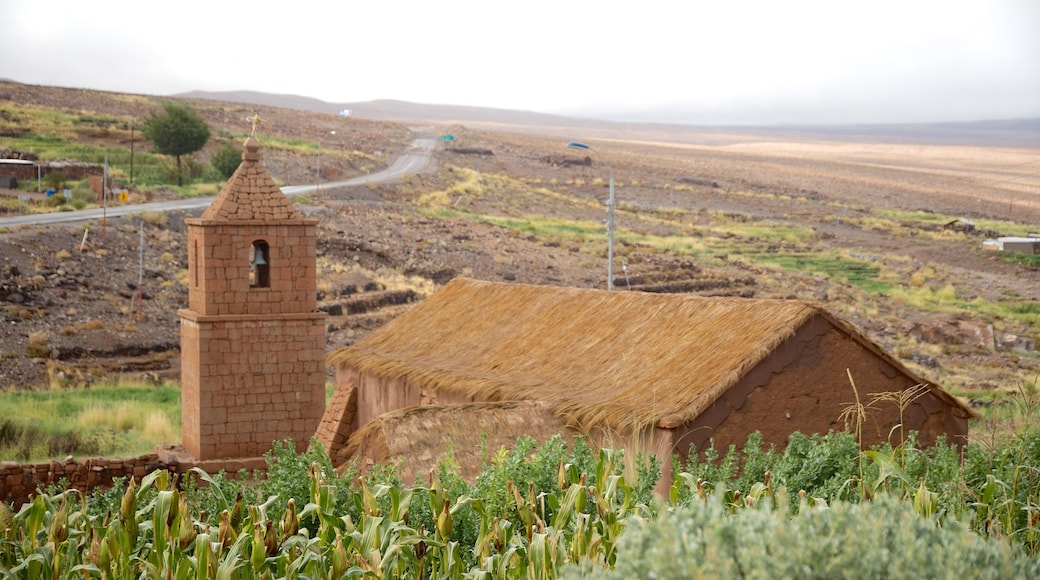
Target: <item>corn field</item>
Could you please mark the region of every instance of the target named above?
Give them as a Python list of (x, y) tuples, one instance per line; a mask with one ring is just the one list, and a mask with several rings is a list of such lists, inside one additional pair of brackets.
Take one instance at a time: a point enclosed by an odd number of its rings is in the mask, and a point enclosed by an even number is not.
[[(274, 446), (265, 475), (240, 473), (238, 478), (192, 470), (180, 481), (164, 470), (90, 496), (72, 489), (47, 489), (17, 510), (0, 503), (0, 578), (319, 578), (542, 579), (613, 576), (653, 570), (657, 578), (707, 577), (736, 570), (752, 576), (820, 572), (850, 558), (883, 558), (867, 575), (848, 570), (848, 577), (864, 577), (921, 559), (929, 578), (981, 570), (1017, 574), (1038, 572), (1036, 520), (1040, 495), (1031, 454), (1040, 434), (1023, 437), (1021, 452), (1001, 452), (975, 465), (968, 459), (958, 473), (979, 470), (987, 475), (975, 491), (965, 476), (953, 487), (948, 470), (957, 457), (941, 450), (917, 459), (907, 449), (859, 451), (844, 433), (791, 440), (790, 455), (763, 450), (753, 437), (743, 453), (679, 467), (668, 498), (655, 497), (650, 491), (660, 473), (652, 458), (641, 457), (635, 470), (619, 450), (590, 450), (579, 437), (570, 447), (557, 437), (538, 448), (528, 438), (487, 458), (485, 472), (471, 486), (454, 475), (449, 457), (423, 482), (408, 487), (395, 479), (391, 465), (362, 476), (352, 467), (337, 473), (319, 445), (297, 455), (290, 442)], [(919, 464), (929, 465), (947, 481), (913, 478)], [(1009, 456), (1020, 463), (1000, 470), (994, 462)], [(787, 484), (808, 485), (788, 495)], [(787, 548), (769, 546), (781, 536)], [(948, 563), (943, 564), (942, 550), (952, 550)], [(820, 481), (796, 480), (810, 473)]]

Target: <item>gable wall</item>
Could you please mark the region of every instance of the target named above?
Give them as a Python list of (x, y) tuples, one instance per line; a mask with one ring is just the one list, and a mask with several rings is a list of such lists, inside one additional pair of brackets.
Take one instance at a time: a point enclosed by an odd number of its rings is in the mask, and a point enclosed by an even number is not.
[[(685, 457), (692, 443), (702, 451), (712, 436), (715, 440), (715, 449), (725, 450), (731, 444), (741, 448), (750, 432), (761, 430), (765, 442), (783, 449), (790, 434), (797, 431), (807, 434), (845, 430), (841, 414), (856, 398), (848, 376), (850, 371), (862, 404), (868, 404), (876, 393), (901, 391), (915, 385), (916, 381), (893, 367), (857, 341), (821, 317), (815, 317), (692, 423), (679, 429), (676, 435), (676, 452)], [(908, 430), (919, 430), (919, 444), (931, 445), (939, 434), (947, 434), (948, 441), (962, 445), (966, 442), (967, 417), (929, 392), (917, 400), (904, 414), (902, 422)], [(891, 402), (878, 402), (863, 426), (864, 443), (869, 445), (887, 440), (893, 427), (901, 422), (897, 405)], [(899, 444), (898, 429), (890, 443)]]

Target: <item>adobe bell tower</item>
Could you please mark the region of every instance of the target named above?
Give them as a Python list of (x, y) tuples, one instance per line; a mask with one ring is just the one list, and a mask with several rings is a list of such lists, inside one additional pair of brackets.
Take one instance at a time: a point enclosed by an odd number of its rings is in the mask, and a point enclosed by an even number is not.
[(303, 218), (260, 162), (259, 145), (252, 135), (245, 141), (241, 165), (201, 217), (186, 220), (188, 232), (189, 308), (180, 310), (182, 363), (182, 437), (185, 450), (199, 460), (259, 457), (271, 449), (274, 441), (292, 438), (299, 448), (305, 448), (323, 415), (325, 404), (325, 313), (316, 310), (316, 220)]

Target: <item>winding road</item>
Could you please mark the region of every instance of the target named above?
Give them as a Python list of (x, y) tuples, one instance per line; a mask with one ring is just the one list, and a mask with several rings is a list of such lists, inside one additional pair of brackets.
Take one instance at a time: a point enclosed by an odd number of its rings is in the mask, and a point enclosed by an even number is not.
[[(44, 225), (70, 223), (117, 217), (145, 212), (198, 209), (207, 207), (216, 197), (204, 197), (131, 205), (114, 205), (110, 207), (85, 210), (39, 214), (30, 214), (11, 217), (0, 218), (0, 227), (16, 227), (26, 225)], [(286, 186), (281, 189), (285, 195), (299, 195), (313, 193), (321, 189), (331, 190), (337, 188), (396, 181), (406, 175), (420, 172), (428, 166), (432, 152), (436, 146), (437, 140), (431, 137), (424, 136), (414, 139), (408, 148), (386, 169), (382, 171), (342, 181), (305, 185)]]

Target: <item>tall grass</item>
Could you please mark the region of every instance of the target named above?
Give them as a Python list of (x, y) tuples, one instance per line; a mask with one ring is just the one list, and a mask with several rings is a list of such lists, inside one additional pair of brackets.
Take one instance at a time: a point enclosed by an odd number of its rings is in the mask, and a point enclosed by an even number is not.
[(70, 455), (80, 457), (104, 455), (113, 456), (137, 455), (152, 452), (157, 445), (180, 442), (180, 392), (178, 387), (164, 384), (159, 386), (113, 385), (71, 390), (51, 391), (12, 391), (0, 393), (0, 460), (38, 462)]

